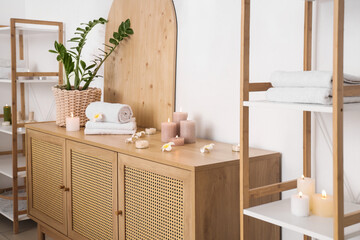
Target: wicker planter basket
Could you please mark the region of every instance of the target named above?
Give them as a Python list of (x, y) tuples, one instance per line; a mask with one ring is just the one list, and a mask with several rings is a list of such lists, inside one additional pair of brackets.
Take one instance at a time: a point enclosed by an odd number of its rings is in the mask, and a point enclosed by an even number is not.
[(66, 117), (69, 117), (73, 111), (74, 116), (78, 116), (80, 119), (80, 126), (85, 126), (86, 121), (88, 120), (85, 114), (86, 107), (92, 102), (99, 101), (101, 100), (101, 89), (97, 88), (89, 88), (83, 91), (75, 90), (71, 90), (71, 91), (63, 89), (62, 90), (60, 86), (56, 86), (52, 88), (55, 99), (56, 105), (56, 124), (63, 127), (66, 126)]

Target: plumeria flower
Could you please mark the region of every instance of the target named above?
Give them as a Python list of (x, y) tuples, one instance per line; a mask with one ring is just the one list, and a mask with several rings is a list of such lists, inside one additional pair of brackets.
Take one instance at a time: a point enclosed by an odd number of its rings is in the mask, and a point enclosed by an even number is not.
[(103, 114), (101, 113), (97, 113), (99, 114), (95, 114), (93, 120), (95, 122), (99, 122), (103, 121)]
[(206, 145), (200, 149), (200, 152), (203, 153), (208, 153), (214, 148), (215, 144), (211, 143), (212, 144)]
[(176, 144), (174, 142), (170, 142), (165, 144), (164, 144), (161, 149), (163, 151), (161, 152), (167, 151), (168, 151), (168, 152), (172, 150), (172, 146)]

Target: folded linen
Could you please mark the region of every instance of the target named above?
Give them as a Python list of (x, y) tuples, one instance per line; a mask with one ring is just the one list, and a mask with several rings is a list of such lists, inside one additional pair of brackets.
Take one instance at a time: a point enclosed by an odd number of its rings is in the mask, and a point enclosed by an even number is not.
[(108, 122), (119, 123), (127, 123), (131, 121), (133, 114), (131, 107), (129, 105), (116, 103), (98, 102), (93, 102), (87, 107), (86, 112), (86, 116), (91, 120), (93, 119), (96, 114), (102, 113), (103, 117), (102, 121)]
[[(0, 78), (3, 79), (10, 79), (11, 77), (11, 68), (5, 67), (0, 67)], [(25, 72), (28, 70), (24, 68), (17, 68), (17, 71), (20, 72)]]
[(136, 130), (136, 125), (135, 118), (132, 118), (130, 122), (121, 124), (121, 123), (103, 122), (98, 122), (88, 121), (85, 126), (86, 129), (100, 129), (119, 130)]
[(137, 131), (135, 130), (129, 130), (111, 129), (93, 129), (85, 128), (84, 133), (87, 135), (101, 135), (99, 134), (108, 135), (131, 135), (135, 133)]
[[(296, 103), (324, 104), (328, 105), (332, 104), (332, 89), (328, 88), (288, 88), (282, 87), (280, 88), (271, 88), (266, 91), (266, 99), (269, 101), (281, 102)], [(344, 103), (351, 103), (360, 102), (360, 97), (344, 97)]]
[[(6, 59), (0, 58), (0, 67), (11, 68), (11, 59)], [(25, 60), (17, 60), (16, 63), (17, 67), (22, 68), (24, 68), (26, 64), (25, 65)]]
[[(332, 88), (332, 81), (333, 77), (332, 72), (326, 71), (294, 71), (290, 72), (282, 71), (273, 72), (270, 78), (270, 83), (271, 81), (273, 87), (306, 87), (313, 88), (317, 87), (322, 88)], [(355, 76), (348, 74), (344, 74), (344, 84), (360, 84), (360, 77)]]

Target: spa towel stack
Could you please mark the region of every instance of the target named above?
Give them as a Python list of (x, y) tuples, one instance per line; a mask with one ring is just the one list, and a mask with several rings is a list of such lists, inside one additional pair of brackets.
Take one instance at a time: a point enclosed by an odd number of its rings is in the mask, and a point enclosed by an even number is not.
[[(266, 99), (269, 101), (281, 102), (300, 103), (327, 104), (327, 105), (332, 104), (332, 78), (333, 80), (332, 72), (320, 71), (313, 71), (291, 72), (277, 71), (272, 74), (270, 81), (273, 87), (267, 90), (266, 95)], [(347, 86), (360, 84), (360, 77), (353, 76), (348, 74), (344, 74), (344, 85)], [(349, 103), (360, 102), (360, 97), (344, 97), (344, 103)]]
[(133, 119), (133, 113), (131, 107), (127, 105), (123, 104), (112, 103), (100, 102), (93, 102), (87, 107), (86, 112), (86, 116), (91, 120), (86, 123), (85, 128), (85, 134), (134, 134), (136, 131), (136, 122), (134, 117)]

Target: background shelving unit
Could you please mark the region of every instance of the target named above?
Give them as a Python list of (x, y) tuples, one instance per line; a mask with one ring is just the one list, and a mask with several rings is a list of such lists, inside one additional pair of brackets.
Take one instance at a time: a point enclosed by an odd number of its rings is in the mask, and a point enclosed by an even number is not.
[[(20, 86), (20, 104), (22, 119), (25, 119), (25, 84), (46, 84), (44, 83), (62, 84), (63, 74), (62, 65), (60, 62), (58, 72), (17, 72), (17, 52), (18, 52), (20, 60), (24, 60), (24, 36), (33, 34), (58, 33), (58, 42), (63, 43), (63, 23), (61, 22), (21, 19), (16, 19), (12, 18), (10, 21), (10, 26), (0, 26), (0, 34), (7, 34), (11, 36), (11, 79), (0, 79), (0, 84), (11, 84), (12, 110), (12, 126), (0, 126), (0, 134), (7, 134), (12, 136), (12, 151), (0, 151), (0, 174), (8, 177), (12, 179), (12, 187), (3, 189), (0, 189), (0, 214), (1, 214), (13, 221), (13, 232), (18, 234), (19, 228), (19, 221), (27, 219), (26, 200), (26, 185), (19, 186), (19, 178), (26, 178), (25, 153), (25, 123), (17, 123), (17, 114), (18, 104), (17, 100), (18, 90)], [(46, 77), (53, 77), (45, 80), (35, 79), (24, 79), (24, 77)], [(22, 149), (18, 151), (18, 135), (22, 136)], [(0, 118), (3, 118), (3, 114), (0, 114)], [(18, 50), (17, 47), (17, 40), (18, 42)]]
[[(333, 52), (333, 105), (302, 104), (282, 103), (262, 101), (249, 101), (249, 92), (265, 91), (271, 87), (271, 83), (250, 83), (249, 79), (250, 13), (250, 0), (242, 0), (241, 33), (241, 68), (240, 127), (241, 136), (240, 141), (241, 148), (240, 157), (240, 225), (241, 240), (249, 240), (246, 229), (250, 217), (255, 218), (304, 234), (304, 240), (313, 238), (328, 240), (332, 239), (339, 240), (347, 239), (359, 234), (360, 212), (360, 205), (344, 202), (343, 142), (343, 111), (360, 109), (360, 103), (343, 104), (343, 98), (350, 96), (360, 96), (360, 86), (343, 86), (343, 58), (344, 0), (334, 0), (334, 29)], [(334, 209), (333, 218), (325, 218), (314, 216), (303, 218), (293, 216), (290, 211), (290, 200), (286, 199), (271, 203), (249, 208), (250, 199), (257, 198), (293, 189), (297, 187), (296, 179), (258, 188), (249, 189), (249, 107), (272, 107), (298, 110), (303, 112), (303, 175), (311, 178), (311, 112), (323, 112), (332, 113), (333, 117), (333, 183)], [(312, 38), (312, 16), (313, 2), (305, 0), (304, 29), (304, 48), (303, 71), (311, 70)]]

